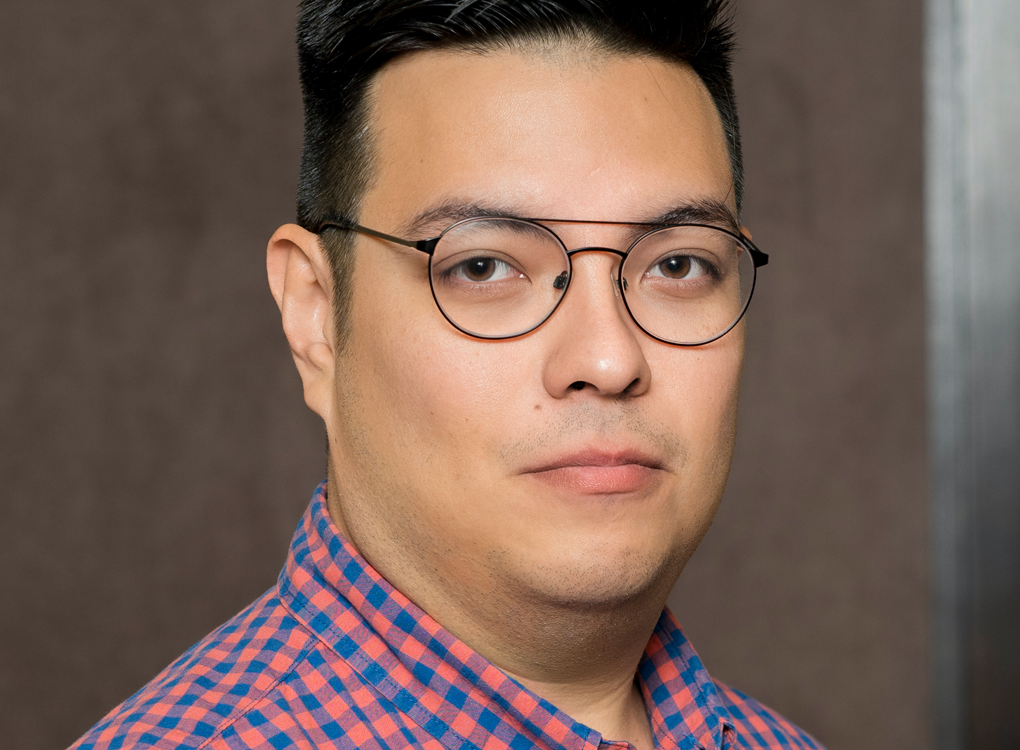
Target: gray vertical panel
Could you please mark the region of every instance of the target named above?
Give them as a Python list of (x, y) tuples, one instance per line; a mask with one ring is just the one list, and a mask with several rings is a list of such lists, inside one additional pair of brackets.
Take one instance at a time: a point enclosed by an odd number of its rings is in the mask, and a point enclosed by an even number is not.
[(968, 746), (976, 748), (1020, 748), (1020, 722), (1016, 721), (1020, 698), (1020, 178), (1020, 4), (1015, 0), (968, 0), (964, 21), (968, 115), (968, 208), (970, 215), (972, 322), (973, 441), (974, 474), (972, 582), (972, 630), (967, 649), (970, 658)]
[(928, 44), (928, 217), (933, 513), (935, 608), (936, 737), (944, 750), (968, 747), (1018, 747), (1020, 734), (1014, 713), (1020, 702), (1020, 359), (1020, 151), (1020, 4), (1013, 0), (930, 0)]
[(929, 313), (929, 392), (930, 396), (933, 608), (933, 668), (936, 747), (940, 750), (962, 750), (964, 743), (965, 672), (963, 650), (965, 624), (962, 573), (966, 551), (967, 505), (963, 500), (972, 497), (967, 414), (969, 345), (968, 324), (969, 282), (961, 276), (969, 272), (968, 219), (963, 143), (966, 130), (960, 74), (962, 67), (959, 34), (959, 0), (929, 0), (926, 92), (928, 113), (926, 223), (928, 251), (927, 278)]

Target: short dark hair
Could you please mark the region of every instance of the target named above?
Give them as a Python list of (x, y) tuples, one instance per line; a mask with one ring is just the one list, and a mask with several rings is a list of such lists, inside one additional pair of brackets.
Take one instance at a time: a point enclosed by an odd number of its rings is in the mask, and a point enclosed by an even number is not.
[[(718, 110), (727, 141), (738, 213), (742, 202), (743, 177), (739, 128), (731, 71), (733, 32), (727, 0), (301, 0), (296, 36), (305, 115), (304, 145), (298, 189), (297, 222), (309, 230), (328, 218), (340, 216), (357, 221), (358, 205), (371, 177), (371, 135), (366, 94), (375, 74), (387, 63), (410, 52), (437, 49), (462, 49), (468, 51), (521, 48), (532, 42), (583, 40), (608, 53), (644, 55), (689, 65), (702, 80)], [(332, 233), (322, 241), (333, 273), (338, 333), (345, 329), (353, 237), (348, 233)]]

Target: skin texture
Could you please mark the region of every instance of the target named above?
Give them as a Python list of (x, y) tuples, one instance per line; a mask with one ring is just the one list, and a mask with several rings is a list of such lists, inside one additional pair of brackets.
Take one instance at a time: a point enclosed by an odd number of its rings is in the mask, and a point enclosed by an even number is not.
[[(349, 325), (342, 349), (335, 345), (330, 272), (315, 235), (289, 224), (276, 232), (267, 250), (270, 282), (304, 387), (306, 402), (327, 424), (330, 455), (330, 513), (339, 528), (382, 575), (447, 629), (540, 695), (609, 738), (653, 747), (646, 711), (634, 680), (636, 666), (672, 586), (710, 524), (722, 494), (732, 454), (744, 335), (742, 324), (718, 341), (696, 348), (669, 347), (644, 335), (631, 320), (611, 281), (620, 259), (608, 253), (577, 254), (570, 289), (556, 314), (530, 335), (489, 343), (462, 335), (443, 318), (431, 297), (425, 254), (368, 237), (358, 237)], [(569, 219), (640, 221), (689, 202), (712, 200), (733, 207), (731, 173), (722, 129), (709, 95), (690, 69), (650, 58), (595, 55), (567, 48), (476, 53), (431, 51), (407, 56), (384, 67), (373, 84), (374, 178), (363, 200), (360, 224), (413, 239), (438, 235), (450, 220), (413, 228), (414, 217), (445, 202), (477, 203), (522, 215)], [(627, 233), (618, 226), (551, 225), (569, 247), (627, 247)], [(537, 473), (533, 470), (574, 461), (570, 456), (594, 448), (602, 457), (636, 451), (645, 465), (616, 469), (567, 468)], [(607, 493), (605, 480), (628, 470), (638, 489)]]

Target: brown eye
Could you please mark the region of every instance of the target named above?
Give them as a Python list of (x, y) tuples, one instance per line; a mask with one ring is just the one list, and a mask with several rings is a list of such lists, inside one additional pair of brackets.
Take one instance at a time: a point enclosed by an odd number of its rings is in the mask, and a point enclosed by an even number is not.
[(522, 278), (522, 274), (512, 265), (508, 262), (497, 258), (483, 256), (479, 256), (462, 261), (442, 274), (451, 280), (458, 280), (462, 282), (480, 283), (505, 281), (515, 278)]
[(669, 256), (658, 261), (647, 272), (648, 276), (658, 277), (673, 280), (693, 280), (714, 274), (710, 263), (695, 256), (678, 254)]
[(496, 262), (490, 258), (476, 258), (464, 264), (464, 272), (465, 276), (473, 281), (484, 281), (489, 279), (495, 270)]
[(672, 256), (659, 263), (662, 275), (668, 278), (678, 279), (685, 278), (690, 274), (692, 266), (692, 258), (689, 256)]

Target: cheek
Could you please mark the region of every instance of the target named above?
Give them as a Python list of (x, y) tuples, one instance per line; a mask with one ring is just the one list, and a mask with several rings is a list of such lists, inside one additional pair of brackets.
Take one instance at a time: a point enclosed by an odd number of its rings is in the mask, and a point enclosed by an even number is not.
[(743, 326), (729, 334), (734, 336), (714, 367), (708, 369), (714, 385), (711, 398), (706, 398), (708, 412), (704, 417), (703, 427), (706, 447), (710, 445), (713, 453), (704, 458), (705, 471), (713, 486), (716, 503), (720, 499), (727, 480), (736, 439), (737, 417), (744, 348)]
[(653, 369), (653, 387), (657, 386), (662, 414), (681, 430), (690, 455), (691, 466), (701, 468), (697, 473), (709, 478), (722, 473), (720, 481), (724, 481), (733, 449), (744, 347), (743, 325), (741, 325), (715, 343), (693, 349), (666, 351), (665, 360)]
[(407, 284), (400, 292), (401, 305), (388, 304), (375, 290), (382, 288), (380, 284), (362, 284), (356, 292), (352, 320), (349, 379), (360, 408), (358, 418), (371, 439), (374, 452), (389, 464), (399, 463), (402, 473), (421, 473), (421, 480), (432, 484), (479, 473), (485, 464), (477, 460), (489, 446), (500, 444), (499, 431), (514, 420), (511, 414), (527, 384), (526, 366), (515, 353), (514, 347), (471, 339), (457, 332), (439, 313), (425, 284)]

